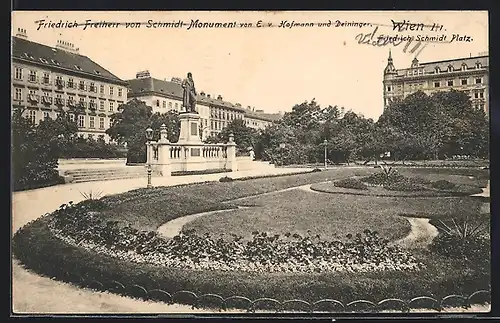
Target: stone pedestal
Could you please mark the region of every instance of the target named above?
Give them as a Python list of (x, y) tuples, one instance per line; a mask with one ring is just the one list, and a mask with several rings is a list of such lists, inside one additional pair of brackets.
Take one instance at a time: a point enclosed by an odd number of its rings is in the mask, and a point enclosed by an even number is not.
[(180, 132), (179, 137), (178, 144), (202, 144), (199, 132), (199, 126), (200, 118), (199, 114), (190, 112), (188, 113), (182, 113), (179, 115), (180, 123)]

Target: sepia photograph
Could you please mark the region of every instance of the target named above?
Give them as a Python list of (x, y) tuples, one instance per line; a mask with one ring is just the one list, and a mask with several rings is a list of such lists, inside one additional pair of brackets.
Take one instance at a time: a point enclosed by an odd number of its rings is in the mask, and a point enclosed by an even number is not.
[(11, 11), (11, 315), (84, 315), (149, 314), (161, 315), (306, 314), (310, 315), (407, 314), (471, 315), (491, 312), (489, 34), (488, 11)]

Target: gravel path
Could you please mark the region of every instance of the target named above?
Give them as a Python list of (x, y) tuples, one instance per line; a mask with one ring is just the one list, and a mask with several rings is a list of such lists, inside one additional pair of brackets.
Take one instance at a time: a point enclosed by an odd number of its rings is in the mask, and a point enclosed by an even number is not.
[[(100, 292), (79, 288), (69, 284), (39, 276), (21, 267), (17, 261), (13, 259), (12, 264), (12, 311), (16, 314), (34, 313), (55, 314), (101, 314), (156, 313), (173, 314), (214, 313), (213, 310), (194, 309), (190, 306), (157, 302), (147, 302), (104, 292)], [(61, 185), (28, 191), (14, 193), (12, 201), (12, 227), (13, 233), (27, 223), (39, 217), (44, 213), (54, 211), (58, 206), (71, 200), (76, 203), (84, 199), (79, 192), (100, 191), (105, 195), (123, 192), (145, 186), (145, 180), (130, 179), (132, 180), (122, 180)], [(425, 245), (434, 232), (423, 219), (411, 218), (413, 231), (409, 235), (400, 242), (407, 245)], [(222, 174), (213, 174), (198, 176), (181, 176), (168, 179), (158, 178), (153, 179), (153, 186), (164, 186), (190, 182), (199, 182), (218, 179)], [(491, 310), (490, 304), (482, 306), (474, 306), (470, 309), (466, 310), (459, 308), (449, 308), (444, 311), (448, 313), (467, 312), (487, 312)], [(248, 172), (236, 172), (231, 174), (232, 178), (248, 176), (262, 175), (263, 173), (254, 174)], [(278, 173), (304, 171), (304, 168), (298, 169), (276, 169), (273, 173)], [(246, 311), (234, 310), (220, 312), (221, 314), (228, 313), (242, 313)], [(310, 184), (298, 188), (317, 193), (310, 190)], [(428, 312), (422, 309), (416, 309), (411, 312)], [(179, 222), (176, 226), (181, 228), (185, 223)], [(170, 230), (168, 234), (172, 235), (177, 230)], [(487, 190), (489, 195), (489, 182)]]
[(395, 243), (405, 248), (427, 248), (431, 244), (433, 240), (438, 234), (437, 228), (430, 224), (429, 219), (425, 218), (417, 218), (405, 217), (410, 222), (411, 230), (409, 234), (405, 237), (395, 242)]
[[(23, 268), (14, 258), (12, 264), (12, 309), (14, 313), (44, 313), (48, 314), (63, 313), (160, 313), (210, 313), (214, 311), (200, 310), (193, 310), (190, 306), (178, 305), (169, 305), (157, 302), (146, 302), (116, 295), (83, 289), (62, 282), (39, 276)], [(120, 193), (146, 186), (146, 179), (125, 179), (108, 181), (67, 184), (14, 193), (12, 199), (12, 233), (31, 221), (36, 219), (45, 213), (54, 211), (62, 204), (71, 201), (75, 203), (83, 200), (81, 193), (95, 192), (102, 192), (101, 196)], [(178, 176), (167, 178), (153, 178), (153, 186), (170, 186), (180, 184), (217, 180), (225, 174), (210, 174), (197, 176)], [(268, 170), (231, 172), (230, 176), (234, 178), (251, 176), (292, 173), (309, 170), (302, 168), (278, 168)]]

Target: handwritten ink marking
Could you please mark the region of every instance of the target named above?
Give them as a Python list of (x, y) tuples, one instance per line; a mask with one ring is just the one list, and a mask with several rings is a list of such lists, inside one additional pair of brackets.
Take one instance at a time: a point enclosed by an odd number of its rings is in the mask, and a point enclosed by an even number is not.
[[(406, 54), (410, 46), (417, 38), (413, 36), (400, 36), (398, 35), (394, 36), (382, 35), (384, 34), (377, 35), (378, 27), (377, 25), (372, 32), (367, 34), (360, 33), (355, 36), (355, 40), (357, 40), (358, 44), (370, 45), (372, 46), (381, 47), (386, 46), (392, 44), (395, 48), (406, 41), (406, 43), (403, 49), (404, 54), (405, 52)], [(420, 49), (416, 54), (417, 57), (428, 44), (430, 42), (425, 42), (418, 40), (408, 53), (413, 54), (419, 49)]]
[(280, 28), (290, 28), (290, 29), (294, 27), (313, 27), (314, 25), (314, 23), (297, 22), (293, 21), (290, 22), (286, 20), (282, 21), (281, 22), (278, 26)]

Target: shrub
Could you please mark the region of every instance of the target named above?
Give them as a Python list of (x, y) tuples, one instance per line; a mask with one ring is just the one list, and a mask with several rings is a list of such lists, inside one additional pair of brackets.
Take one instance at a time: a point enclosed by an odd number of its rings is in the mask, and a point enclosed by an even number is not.
[(322, 170), (318, 168), (314, 168), (311, 172), (321, 172)]
[(431, 185), (434, 188), (442, 190), (450, 190), (454, 189), (456, 185), (453, 183), (446, 180), (437, 180), (439, 181), (432, 182)]
[(449, 220), (444, 220), (436, 219), (431, 220), (431, 224), (435, 225), (439, 233), (430, 246), (430, 250), (435, 252), (440, 255), (462, 261), (470, 265), (482, 267), (487, 271), (490, 263), (490, 245), (488, 227), (489, 222), (486, 219), (473, 217), (466, 215), (464, 216), (458, 216), (454, 217)]
[(394, 171), (389, 174), (388, 176), (386, 173), (382, 172), (378, 172), (362, 178), (360, 180), (365, 183), (376, 185), (382, 185), (395, 182), (401, 181), (404, 177), (396, 172)]
[(222, 177), (219, 179), (219, 182), (232, 182), (233, 180), (233, 178), (226, 176)]
[(426, 185), (431, 183), (432, 182), (424, 178), (420, 177), (409, 177), (407, 179), (415, 184)]
[(407, 192), (420, 191), (425, 190), (425, 188), (418, 184), (416, 184), (410, 180), (404, 179), (403, 180), (395, 181), (391, 181), (384, 184), (383, 185), (384, 188), (388, 190), (395, 191), (403, 191)]
[(344, 188), (352, 189), (365, 190), (368, 188), (366, 184), (357, 179), (353, 178), (349, 178), (340, 180), (334, 182), (334, 186)]

